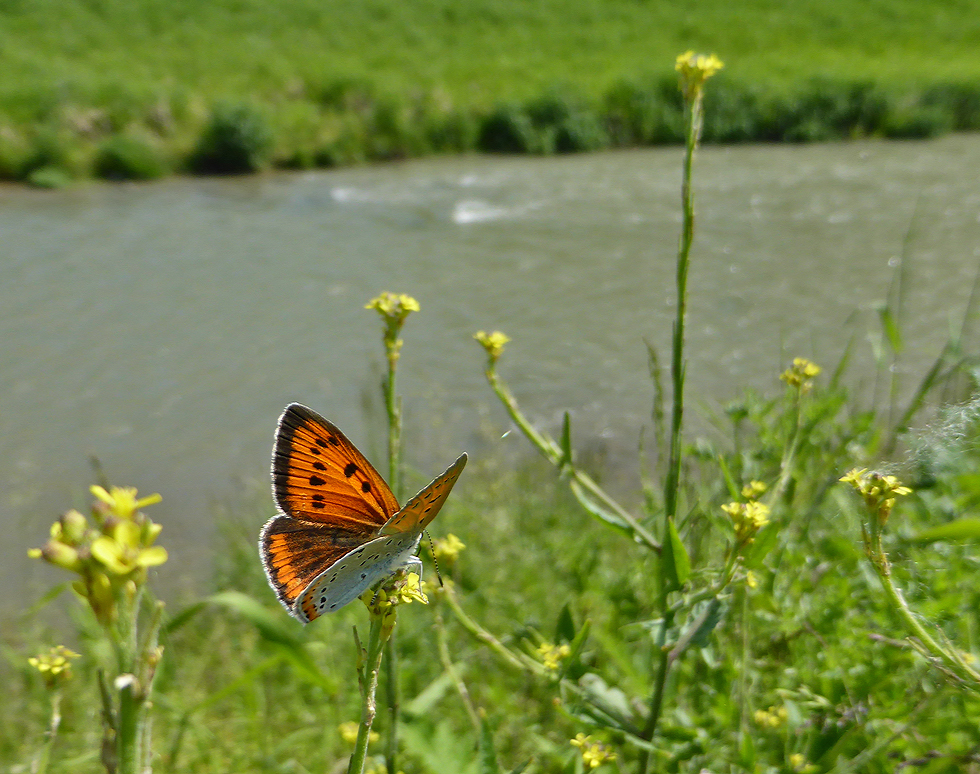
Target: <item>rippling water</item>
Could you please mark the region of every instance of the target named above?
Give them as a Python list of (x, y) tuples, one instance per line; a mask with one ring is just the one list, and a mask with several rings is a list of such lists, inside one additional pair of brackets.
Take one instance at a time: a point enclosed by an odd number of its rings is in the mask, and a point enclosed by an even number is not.
[[(51, 577), (22, 559), (26, 547), (40, 544), (58, 511), (87, 502), (88, 455), (96, 455), (113, 481), (164, 494), (155, 512), (173, 557), (164, 580), (195, 576), (206, 563), (213, 502), (235, 501), (248, 486), (264, 487), (274, 424), (284, 404), (299, 399), (336, 421), (377, 460), (382, 458), (378, 416), (367, 422), (364, 405), (376, 406), (382, 354), (378, 321), (362, 306), (382, 289), (411, 293), (423, 307), (408, 323), (399, 379), (405, 402), (409, 461), (425, 474), (435, 472), (465, 447), (475, 458), (518, 454), (525, 446), (508, 428), (483, 379), (483, 351), (470, 339), (476, 329), (501, 329), (513, 337), (500, 368), (532, 417), (553, 427), (566, 407), (576, 418), (580, 440), (632, 459), (651, 401), (645, 341), (667, 353), (672, 315), (673, 264), (678, 236), (681, 150), (663, 149), (553, 158), (451, 158), (350, 170), (223, 180), (173, 180), (150, 185), (87, 186), (59, 193), (0, 188), (0, 521), (8, 530), (0, 563), (0, 582), (49, 582)], [(980, 136), (960, 135), (929, 142), (707, 148), (697, 163), (698, 229), (690, 278), (689, 376), (694, 405), (711, 408), (750, 385), (769, 389), (791, 356), (804, 355), (832, 368), (856, 335), (854, 384), (871, 376), (865, 333), (876, 331), (872, 307), (885, 299), (893, 268), (904, 254), (914, 279), (906, 303), (909, 371), (922, 371), (964, 312), (980, 257)]]

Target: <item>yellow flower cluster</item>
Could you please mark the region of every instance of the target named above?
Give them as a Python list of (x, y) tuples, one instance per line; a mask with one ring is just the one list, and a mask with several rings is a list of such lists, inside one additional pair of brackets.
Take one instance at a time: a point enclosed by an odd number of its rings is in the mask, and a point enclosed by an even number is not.
[(789, 756), (789, 762), (794, 772), (801, 774), (812, 774), (818, 770), (817, 766), (811, 763), (807, 763), (804, 755), (800, 753), (794, 753)]
[(868, 510), (877, 520), (880, 526), (884, 526), (896, 501), (896, 497), (910, 494), (912, 490), (902, 484), (895, 476), (887, 475), (862, 469), (854, 468), (839, 480), (851, 485), (862, 497)]
[(28, 659), (28, 663), (42, 674), (49, 689), (63, 682), (69, 680), (72, 676), (70, 659), (78, 658), (79, 654), (73, 652), (63, 646), (59, 645), (52, 648), (48, 652)]
[(420, 306), (417, 300), (406, 294), (396, 294), (386, 291), (365, 304), (365, 309), (376, 309), (381, 316), (389, 320), (396, 320), (400, 326), (411, 312), (420, 311)]
[(452, 567), (456, 562), (461, 551), (466, 548), (465, 544), (454, 534), (450, 533), (445, 538), (441, 538), (434, 541), (432, 553), (437, 563), (446, 568)]
[(375, 309), (381, 316), (385, 324), (383, 339), (389, 360), (392, 365), (398, 360), (402, 343), (399, 334), (405, 320), (409, 314), (420, 310), (419, 303), (411, 296), (404, 294), (395, 294), (385, 291), (365, 305), (365, 309)]
[(675, 63), (675, 69), (680, 75), (680, 88), (688, 104), (702, 93), (704, 82), (725, 66), (715, 54), (708, 55), (698, 54), (690, 50), (678, 56)]
[(794, 358), (792, 366), (785, 371), (780, 376), (781, 380), (804, 393), (811, 389), (813, 380), (822, 370), (819, 366), (804, 358)]
[(133, 595), (137, 587), (145, 583), (148, 568), (163, 564), (168, 558), (166, 549), (153, 545), (162, 528), (140, 512), (142, 508), (161, 501), (159, 494), (137, 499), (136, 488), (92, 486), (90, 490), (96, 499), (92, 509), (94, 528), (83, 514), (75, 510), (67, 511), (51, 528), (49, 541), (41, 549), (31, 549), (28, 554), (79, 575), (80, 579), (73, 583), (74, 591), (87, 601), (101, 623), (106, 624), (116, 619), (119, 595), (123, 592)]
[(753, 500), (745, 503), (733, 502), (720, 506), (731, 519), (734, 527), (737, 546), (742, 547), (752, 542), (756, 533), (764, 526), (769, 523), (770, 508), (763, 503)]
[(405, 573), (401, 572), (396, 574), (376, 590), (369, 589), (362, 594), (360, 598), (367, 608), (372, 618), (382, 617), (382, 640), (387, 640), (396, 623), (396, 610), (399, 605), (417, 601), (428, 605), (428, 600), (422, 591), (419, 574), (413, 572)]
[(511, 339), (503, 333), (499, 331), (488, 333), (481, 330), (473, 336), (485, 349), (488, 355), (490, 365), (493, 366), (502, 354), (504, 347)]
[(545, 642), (538, 646), (536, 653), (541, 660), (546, 670), (556, 672), (560, 666), (561, 662), (571, 654), (571, 647), (567, 644), (557, 645)]
[(580, 750), (586, 768), (593, 769), (608, 761), (614, 760), (616, 756), (607, 746), (582, 733), (578, 733), (574, 739), (570, 740), (571, 744)]
[(757, 500), (767, 489), (766, 483), (756, 480), (751, 481), (742, 488), (741, 493), (742, 497), (748, 500)]
[(756, 710), (754, 713), (754, 719), (757, 725), (763, 728), (771, 729), (775, 729), (779, 727), (786, 721), (788, 714), (784, 706), (778, 707), (771, 707), (767, 710)]

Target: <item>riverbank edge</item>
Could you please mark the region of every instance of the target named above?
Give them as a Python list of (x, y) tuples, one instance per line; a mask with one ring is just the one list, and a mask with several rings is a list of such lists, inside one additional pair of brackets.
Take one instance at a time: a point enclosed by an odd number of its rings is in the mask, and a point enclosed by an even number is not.
[[(529, 100), (499, 103), (490, 109), (458, 109), (447, 95), (435, 90), (415, 96), (382, 95), (371, 82), (347, 78), (316, 89), (307, 87), (281, 99), (261, 101), (246, 98), (205, 103), (182, 97), (85, 106), (67, 102), (56, 105), (32, 124), (0, 127), (0, 180), (56, 188), (84, 179), (127, 180), (157, 179), (172, 174), (244, 174), (269, 169), (312, 169), (473, 152), (544, 155), (682, 143), (683, 107), (674, 74), (649, 78), (616, 82), (599, 99), (587, 99), (566, 87), (554, 87)], [(753, 142), (816, 142), (875, 137), (894, 139), (932, 138), (949, 132), (980, 130), (980, 83), (945, 81), (901, 88), (867, 80), (815, 77), (778, 91), (719, 78), (708, 92), (704, 142), (726, 144)]]

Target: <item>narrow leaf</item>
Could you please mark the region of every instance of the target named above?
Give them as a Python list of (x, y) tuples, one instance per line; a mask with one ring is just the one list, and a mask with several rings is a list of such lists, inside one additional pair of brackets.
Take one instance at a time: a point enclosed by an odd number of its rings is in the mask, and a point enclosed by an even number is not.
[(572, 463), (571, 433), (570, 424), (570, 415), (567, 410), (564, 414), (563, 425), (561, 439), (561, 451), (562, 455), (558, 465), (561, 468)]
[(479, 774), (500, 774), (500, 770), (493, 744), (493, 731), (490, 726), (488, 719), (484, 716), (481, 720), (481, 729), (478, 752), (479, 766)]
[(562, 608), (559, 614), (556, 626), (555, 635), (555, 643), (570, 642), (575, 639), (576, 631), (569, 604), (567, 602)]
[(662, 559), (665, 567), (668, 590), (676, 590), (682, 587), (690, 575), (690, 559), (677, 531), (673, 518), (668, 518), (668, 532), (667, 537), (664, 541)]
[(975, 540), (980, 538), (980, 519), (974, 518), (965, 518), (920, 531), (913, 539), (917, 542), (926, 543), (941, 541)]

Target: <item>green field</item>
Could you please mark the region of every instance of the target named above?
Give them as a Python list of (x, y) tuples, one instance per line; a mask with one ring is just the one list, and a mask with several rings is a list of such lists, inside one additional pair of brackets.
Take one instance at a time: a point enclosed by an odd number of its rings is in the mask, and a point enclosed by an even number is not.
[[(54, 2), (7, 1), (0, 8), (0, 180), (83, 176), (152, 177), (174, 170), (248, 171), (266, 166), (322, 166), (438, 152), (485, 150), (548, 152), (677, 140), (663, 84), (673, 82), (673, 58), (688, 49), (717, 53), (727, 64), (716, 91), (729, 95), (727, 125), (716, 128), (715, 140), (828, 139), (858, 135), (922, 136), (952, 129), (980, 128), (980, 33), (972, 2), (933, 4), (902, 0), (863, 4), (814, 0), (789, 5), (770, 2), (678, 4), (632, 0), (522, 2), (511, 0), (322, 3), (311, 0), (185, 2), (101, 0)], [(202, 139), (220, 106), (240, 105), (256, 114), (244, 128), (232, 117), (229, 141), (246, 147), (237, 157), (223, 146), (201, 152)], [(488, 117), (506, 105), (503, 139), (499, 121), (487, 129)]]

